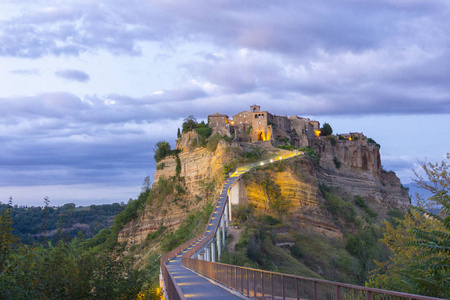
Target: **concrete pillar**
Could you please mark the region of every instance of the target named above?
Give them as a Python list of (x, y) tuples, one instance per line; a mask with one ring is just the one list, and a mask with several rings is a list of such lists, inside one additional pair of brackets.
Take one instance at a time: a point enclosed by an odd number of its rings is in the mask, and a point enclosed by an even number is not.
[(206, 245), (205, 249), (206, 259), (204, 260), (209, 261), (210, 261), (210, 251), (209, 249), (210, 245)]
[(216, 260), (215, 246), (214, 239), (213, 240), (210, 245), (212, 246), (210, 246), (211, 248), (211, 252), (212, 260), (213, 262), (217, 262), (219, 260)]
[(216, 234), (217, 249), (218, 255), (218, 260), (220, 260), (221, 254), (221, 237), (220, 224), (220, 220), (219, 223), (219, 227)]
[(225, 245), (225, 222), (226, 216), (223, 216), (221, 220), (222, 237), (222, 244)]
[(230, 211), (228, 205), (227, 205), (225, 209), (225, 213), (226, 217), (225, 220), (226, 236), (230, 235), (229, 234), (229, 221)]

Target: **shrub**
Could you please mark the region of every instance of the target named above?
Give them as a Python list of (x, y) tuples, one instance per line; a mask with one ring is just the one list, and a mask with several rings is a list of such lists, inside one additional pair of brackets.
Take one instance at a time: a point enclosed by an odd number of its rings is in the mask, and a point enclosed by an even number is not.
[(154, 158), (156, 162), (159, 162), (171, 153), (171, 147), (169, 143), (165, 141), (161, 141), (156, 144), (156, 148), (154, 150)]
[(292, 145), (279, 145), (275, 147), (277, 148), (287, 150), (293, 151), (294, 150), (298, 148)]
[(379, 215), (376, 213), (368, 206), (363, 197), (356, 195), (355, 197), (354, 195), (354, 200), (355, 204), (359, 207), (371, 217), (376, 217)]
[(161, 164), (157, 164), (156, 169), (157, 170), (163, 170), (165, 166), (165, 163), (159, 163)]
[(368, 138), (367, 141), (369, 145), (374, 145), (379, 148), (381, 147), (380, 144), (379, 144), (374, 140), (372, 138)]
[(200, 136), (206, 139), (210, 137), (212, 133), (212, 128), (208, 127), (204, 127), (200, 128), (196, 128), (195, 130), (199, 136)]
[(334, 163), (336, 168), (338, 169), (340, 168), (342, 163), (339, 161), (337, 157), (334, 157), (333, 160)]

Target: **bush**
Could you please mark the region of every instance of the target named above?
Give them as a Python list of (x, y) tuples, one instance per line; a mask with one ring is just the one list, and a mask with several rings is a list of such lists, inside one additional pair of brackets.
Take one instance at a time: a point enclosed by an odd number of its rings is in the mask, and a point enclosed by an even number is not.
[(156, 148), (154, 150), (154, 158), (156, 162), (159, 162), (171, 153), (171, 147), (169, 143), (165, 141), (161, 141), (156, 144)]
[(279, 145), (275, 147), (277, 148), (287, 150), (293, 151), (294, 150), (298, 148), (292, 145)]
[(374, 145), (379, 148), (381, 147), (380, 144), (379, 144), (374, 140), (372, 138), (368, 138), (367, 141), (369, 145)]
[(334, 157), (333, 160), (334, 163), (336, 168), (338, 169), (340, 168), (342, 163), (339, 161), (337, 157)]
[(199, 136), (200, 136), (206, 139), (210, 137), (212, 133), (212, 128), (208, 127), (204, 127), (200, 128), (196, 128), (195, 130)]
[(156, 170), (163, 170), (165, 166), (165, 163), (159, 163), (158, 165), (157, 163)]
[(376, 217), (379, 215), (376, 213), (368, 206), (363, 197), (356, 195), (355, 197), (354, 195), (354, 200), (355, 204), (359, 207), (371, 217)]

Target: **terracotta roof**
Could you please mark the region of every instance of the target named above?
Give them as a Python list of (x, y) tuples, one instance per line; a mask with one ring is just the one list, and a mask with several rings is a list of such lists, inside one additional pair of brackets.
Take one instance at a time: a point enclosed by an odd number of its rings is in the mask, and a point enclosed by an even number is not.
[(227, 115), (219, 113), (215, 112), (217, 113), (215, 113), (207, 116), (210, 117), (229, 117)]

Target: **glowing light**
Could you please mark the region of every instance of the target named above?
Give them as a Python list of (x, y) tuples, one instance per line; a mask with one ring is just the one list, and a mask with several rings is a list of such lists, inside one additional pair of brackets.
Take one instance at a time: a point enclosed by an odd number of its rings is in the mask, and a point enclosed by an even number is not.
[(273, 159), (270, 159), (271, 164), (273, 161)]
[(264, 165), (264, 162), (259, 163), (262, 165)]
[(282, 156), (281, 157), (280, 155), (279, 160), (282, 160)]
[(319, 136), (320, 134), (320, 130), (314, 130), (315, 136)]

